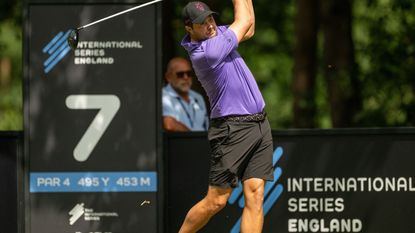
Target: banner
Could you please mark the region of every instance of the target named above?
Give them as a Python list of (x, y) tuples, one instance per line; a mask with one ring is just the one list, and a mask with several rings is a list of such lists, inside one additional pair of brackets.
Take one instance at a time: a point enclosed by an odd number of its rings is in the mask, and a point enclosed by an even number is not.
[[(274, 181), (266, 184), (264, 194), (264, 233), (285, 232), (330, 232), (403, 233), (415, 231), (415, 225), (412, 220), (415, 215), (415, 180), (414, 171), (415, 157), (413, 151), (415, 147), (415, 133), (410, 130), (343, 130), (291, 131), (274, 132)], [(168, 172), (166, 176), (168, 186), (167, 207), (168, 219), (167, 223), (168, 232), (177, 232), (189, 208), (206, 195), (208, 182), (209, 156), (209, 148), (206, 135), (183, 136), (176, 134), (166, 134), (166, 153)], [(225, 208), (211, 220), (201, 232), (240, 232), (240, 225), (242, 209), (245, 205), (241, 185), (232, 192)]]
[(22, 134), (19, 132), (5, 132), (0, 131), (0, 185), (1, 183), (0, 192), (0, 218), (2, 220), (1, 232), (18, 232), (19, 226), (18, 214), (20, 205), (19, 204), (22, 198), (22, 176), (20, 164), (22, 159)]
[(25, 150), (28, 163), (28, 193), (26, 232), (37, 233), (54, 233), (58, 232), (75, 233), (116, 233), (157, 232), (158, 202), (157, 198), (158, 184), (157, 148), (160, 135), (158, 118), (159, 68), (157, 55), (159, 48), (157, 44), (159, 33), (157, 26), (158, 5), (151, 5), (130, 13), (99, 23), (80, 31), (78, 49), (71, 50), (66, 41), (71, 29), (135, 6), (130, 4), (106, 5), (99, 4), (83, 5), (53, 5), (29, 4), (25, 32), (28, 52), (26, 58), (25, 139)]

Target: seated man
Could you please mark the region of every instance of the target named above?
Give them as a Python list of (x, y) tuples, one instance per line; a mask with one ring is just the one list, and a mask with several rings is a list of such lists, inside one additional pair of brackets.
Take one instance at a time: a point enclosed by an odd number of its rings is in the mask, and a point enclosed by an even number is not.
[(208, 120), (206, 106), (202, 96), (191, 89), (192, 81), (194, 74), (190, 62), (184, 58), (176, 57), (169, 61), (165, 75), (165, 78), (168, 84), (162, 89), (163, 125), (164, 129), (168, 131), (206, 131), (208, 126)]

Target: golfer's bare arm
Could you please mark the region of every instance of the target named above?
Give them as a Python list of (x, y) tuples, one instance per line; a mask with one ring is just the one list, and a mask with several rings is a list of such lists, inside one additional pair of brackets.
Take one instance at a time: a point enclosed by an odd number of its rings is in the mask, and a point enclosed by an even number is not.
[(176, 118), (166, 116), (164, 117), (163, 118), (163, 126), (166, 131), (186, 132), (189, 131), (191, 130), (188, 128), (183, 124), (175, 119)]
[(255, 27), (255, 17), (253, 7), (252, 0), (233, 0), (234, 8), (234, 21), (230, 26), (229, 28), (233, 31), (234, 31), (237, 37), (239, 43), (240, 42), (246, 40), (250, 38), (254, 35)]
[(254, 35), (255, 31), (255, 16), (252, 0), (247, 0), (249, 11), (251, 15), (253, 21), (251, 26), (248, 31), (245, 35), (243, 39), (241, 40), (243, 41), (249, 39)]

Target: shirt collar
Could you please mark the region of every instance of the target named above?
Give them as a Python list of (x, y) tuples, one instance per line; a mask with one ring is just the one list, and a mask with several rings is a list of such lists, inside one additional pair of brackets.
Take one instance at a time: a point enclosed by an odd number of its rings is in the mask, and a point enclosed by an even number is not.
[[(178, 95), (178, 94), (170, 84), (167, 84), (165, 88), (165, 91), (171, 96), (175, 98), (179, 98), (182, 99), (182, 97)], [(195, 102), (195, 97), (193, 95), (192, 90), (189, 90), (189, 94), (190, 102), (191, 103)]]
[(167, 84), (165, 88), (165, 91), (170, 95), (173, 97), (179, 97), (179, 95), (177, 93), (170, 84)]

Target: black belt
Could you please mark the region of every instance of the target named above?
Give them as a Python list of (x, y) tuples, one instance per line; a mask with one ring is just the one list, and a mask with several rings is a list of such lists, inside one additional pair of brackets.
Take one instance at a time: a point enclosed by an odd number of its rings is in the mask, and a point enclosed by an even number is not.
[(261, 112), (261, 113), (252, 114), (248, 115), (235, 115), (227, 116), (216, 118), (210, 119), (214, 122), (222, 122), (226, 121), (237, 122), (259, 122), (265, 120), (267, 115), (265, 112)]

